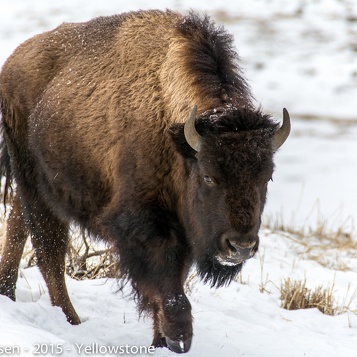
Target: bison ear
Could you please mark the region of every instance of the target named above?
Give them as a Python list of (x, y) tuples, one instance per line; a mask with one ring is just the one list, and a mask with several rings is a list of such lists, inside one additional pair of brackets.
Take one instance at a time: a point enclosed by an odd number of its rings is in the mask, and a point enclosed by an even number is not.
[(185, 137), (184, 130), (184, 124), (176, 123), (174, 124), (173, 124), (169, 127), (168, 132), (170, 135), (175, 145), (177, 150), (183, 157), (187, 159), (190, 158), (195, 158), (195, 157), (197, 153), (188, 143)]

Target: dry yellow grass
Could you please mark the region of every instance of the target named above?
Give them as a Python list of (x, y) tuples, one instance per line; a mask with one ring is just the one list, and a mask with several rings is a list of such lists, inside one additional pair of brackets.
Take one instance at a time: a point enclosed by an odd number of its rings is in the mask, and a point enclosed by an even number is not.
[(281, 307), (288, 310), (292, 310), (316, 308), (324, 314), (334, 316), (350, 311), (357, 313), (349, 308), (352, 302), (356, 297), (357, 291), (356, 289), (347, 301), (348, 291), (345, 299), (341, 302), (336, 301), (334, 294), (334, 282), (330, 286), (324, 287), (321, 285), (312, 290), (306, 286), (306, 279), (302, 280), (295, 280), (293, 281), (289, 278), (282, 280), (280, 291)]
[(313, 308), (319, 309), (322, 313), (333, 316), (336, 315), (337, 308), (335, 305), (333, 294), (333, 287), (327, 287), (319, 286), (313, 290), (306, 287), (306, 280), (292, 281), (288, 278), (282, 282), (280, 292), (281, 290), (281, 307), (288, 310), (293, 310)]
[(93, 241), (89, 239), (85, 233), (76, 229), (72, 231), (71, 240), (68, 249), (66, 264), (66, 270), (68, 275), (77, 280), (103, 278), (111, 278), (116, 276), (116, 269), (114, 256), (109, 248), (105, 246), (98, 248), (98, 244), (93, 244)]

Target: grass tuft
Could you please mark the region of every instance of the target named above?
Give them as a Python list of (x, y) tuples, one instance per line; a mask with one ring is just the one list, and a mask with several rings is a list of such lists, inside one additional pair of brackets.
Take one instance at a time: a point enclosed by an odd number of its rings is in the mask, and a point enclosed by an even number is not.
[(325, 288), (323, 286), (319, 286), (312, 290), (306, 287), (306, 279), (293, 281), (289, 278), (283, 280), (280, 291), (281, 291), (281, 307), (288, 310), (294, 310), (303, 309), (316, 308), (326, 315), (335, 316), (337, 313), (338, 309), (335, 303), (333, 295), (333, 286)]
[(281, 307), (288, 310), (294, 310), (316, 308), (324, 314), (332, 316), (340, 315), (347, 312), (357, 313), (357, 311), (351, 309), (350, 306), (357, 296), (357, 287), (351, 295), (350, 293), (350, 286), (349, 284), (345, 298), (340, 302), (335, 299), (334, 292), (335, 287), (334, 282), (329, 286), (325, 287), (321, 285), (316, 287), (314, 290), (310, 289), (306, 286), (306, 279), (302, 280), (295, 280), (293, 281), (289, 278), (282, 280), (280, 291)]

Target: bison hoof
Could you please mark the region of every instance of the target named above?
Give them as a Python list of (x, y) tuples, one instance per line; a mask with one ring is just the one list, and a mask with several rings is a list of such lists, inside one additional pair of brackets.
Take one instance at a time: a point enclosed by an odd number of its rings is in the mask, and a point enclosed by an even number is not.
[(191, 346), (192, 340), (192, 338), (188, 338), (187, 340), (183, 341), (174, 341), (166, 337), (166, 343), (168, 348), (172, 351), (176, 353), (185, 353), (189, 351)]

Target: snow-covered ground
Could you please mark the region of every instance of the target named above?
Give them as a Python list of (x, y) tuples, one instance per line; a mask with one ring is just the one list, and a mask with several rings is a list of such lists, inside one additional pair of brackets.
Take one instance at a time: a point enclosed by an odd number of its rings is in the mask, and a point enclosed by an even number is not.
[[(347, 220), (352, 227), (357, 210), (357, 190), (355, 177), (357, 170), (357, 6), (356, 0), (225, 0), (197, 1), (179, 0), (133, 0), (129, 3), (112, 0), (59, 0), (52, 2), (45, 0), (0, 0), (0, 66), (17, 45), (32, 35), (52, 28), (64, 21), (81, 21), (97, 16), (138, 9), (169, 8), (184, 11), (190, 8), (206, 11), (235, 35), (235, 43), (258, 105), (262, 104), (263, 110), (280, 118), (283, 106), (288, 108), (292, 118), (292, 135), (276, 155), (276, 170), (273, 181), (270, 185), (266, 217), (283, 217), (284, 222), (298, 227), (315, 224), (318, 214), (332, 226), (340, 226)], [(308, 286), (313, 287), (334, 282), (335, 295), (341, 304), (347, 304), (352, 298), (357, 285), (357, 260), (351, 256), (346, 271), (337, 271), (323, 267), (302, 254), (303, 246), (280, 233), (262, 230), (260, 253), (244, 266), (242, 279), (245, 284), (235, 282), (228, 288), (212, 290), (197, 281), (191, 287), (189, 297), (193, 306), (195, 338), (189, 356), (260, 356), (355, 356), (357, 352), (357, 316), (351, 311), (335, 317), (326, 316), (315, 310), (286, 311), (280, 308), (279, 290), (281, 279), (290, 277), (300, 279), (306, 278)], [(115, 294), (116, 282), (99, 280), (78, 282), (68, 279), (68, 286), (72, 301), (83, 321), (80, 326), (70, 326), (59, 309), (51, 307), (45, 285), (37, 268), (22, 270), (18, 286), (16, 304), (0, 295), (0, 346), (20, 346), (23, 355), (33, 355), (37, 343), (46, 346), (60, 344), (66, 356), (76, 356), (78, 351), (76, 345), (97, 343), (102, 346), (148, 346), (151, 341), (151, 323), (149, 319), (138, 319), (134, 303)], [(169, 356), (174, 354), (166, 350), (157, 350), (154, 356)], [(350, 309), (357, 310), (357, 298), (351, 301)], [(259, 288), (263, 283), (269, 292), (260, 293)]]
[[(194, 325), (194, 338), (191, 351), (186, 355), (196, 357), (229, 357), (238, 356), (261, 357), (335, 357), (339, 356), (352, 357), (356, 355), (357, 328), (357, 315), (349, 312), (333, 317), (324, 315), (315, 309), (290, 311), (280, 308), (279, 291), (281, 279), (289, 277), (293, 279), (306, 279), (308, 287), (314, 288), (319, 285), (330, 286), (335, 282), (335, 296), (343, 306), (344, 299), (348, 305), (356, 288), (357, 276), (356, 271), (337, 272), (324, 268), (315, 262), (303, 259), (300, 254), (302, 246), (280, 235), (262, 231), (262, 246), (258, 255), (246, 264), (242, 276), (242, 282), (234, 282), (227, 288), (212, 290), (195, 279), (189, 284), (188, 295), (193, 307)], [(80, 326), (69, 326), (60, 308), (51, 307), (43, 279), (37, 268), (22, 270), (23, 275), (19, 280), (17, 292), (18, 301), (15, 303), (0, 295), (0, 345), (21, 346), (22, 354), (30, 356), (41, 343), (44, 347), (60, 345), (66, 356), (78, 356), (78, 346), (91, 347), (94, 342), (103, 348), (110, 346), (149, 346), (151, 342), (151, 323), (149, 319), (139, 319), (133, 303), (115, 292), (117, 288), (116, 282), (112, 280), (67, 281), (71, 299), (83, 322)], [(174, 356), (174, 353), (165, 349), (155, 351), (155, 356)], [(268, 292), (261, 293), (259, 287), (263, 285)], [(356, 309), (356, 300), (350, 307)], [(349, 282), (353, 284), (348, 291)]]

